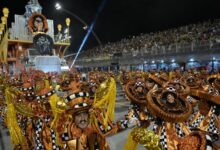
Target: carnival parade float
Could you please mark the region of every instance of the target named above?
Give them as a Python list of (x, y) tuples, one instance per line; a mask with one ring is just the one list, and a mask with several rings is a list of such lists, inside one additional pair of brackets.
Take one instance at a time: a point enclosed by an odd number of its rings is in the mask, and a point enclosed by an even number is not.
[[(32, 68), (42, 70), (48, 72), (56, 71), (61, 72), (61, 66), (66, 62), (63, 58), (64, 54), (70, 46), (70, 38), (69, 34), (70, 18), (65, 19), (67, 28), (66, 33), (62, 33), (62, 28), (61, 24), (57, 24), (57, 34), (55, 34), (54, 21), (46, 18), (42, 13), (42, 8), (37, 0), (31, 0), (25, 7), (26, 12), (22, 15), (14, 14), (14, 22), (11, 23), (10, 29), (8, 24), (7, 26), (7, 19), (8, 15), (12, 15), (6, 7), (3, 11), (4, 15), (2, 18), (1, 29), (1, 62), (3, 71), (11, 72), (11, 74), (15, 74), (20, 72), (25, 69)], [(51, 67), (44, 67), (49, 65)], [(47, 60), (50, 59), (50, 61)]]

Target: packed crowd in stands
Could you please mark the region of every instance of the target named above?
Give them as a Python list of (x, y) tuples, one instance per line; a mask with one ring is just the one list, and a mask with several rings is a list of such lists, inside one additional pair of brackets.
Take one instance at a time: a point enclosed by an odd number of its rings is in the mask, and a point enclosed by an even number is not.
[(113, 43), (109, 43), (105, 45), (103, 45), (87, 50), (86, 51), (82, 53), (81, 57), (86, 58), (91, 58), (99, 56), (102, 57), (108, 56), (112, 56), (116, 53), (132, 53), (133, 57), (139, 53), (148, 53), (151, 51), (160, 50), (164, 51), (168, 51), (174, 48), (179, 47), (186, 45), (190, 46), (191, 47), (196, 44), (209, 44), (210, 48), (216, 43), (219, 43), (220, 35), (220, 25), (219, 21), (215, 20), (216, 21), (207, 21), (202, 23), (196, 24), (191, 24), (186, 26), (182, 26), (178, 28), (173, 28), (168, 30), (156, 32), (154, 33), (142, 34), (138, 36), (134, 36), (131, 38), (125, 38), (118, 42)]

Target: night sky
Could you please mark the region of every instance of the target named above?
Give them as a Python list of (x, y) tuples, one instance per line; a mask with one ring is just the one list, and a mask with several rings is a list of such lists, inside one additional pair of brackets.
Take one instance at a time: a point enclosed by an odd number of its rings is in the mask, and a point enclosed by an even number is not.
[[(212, 19), (220, 19), (220, 13), (219, 8), (220, 6), (217, 0), (107, 0), (107, 2), (104, 9), (99, 16), (96, 24), (94, 30), (102, 42), (104, 44), (108, 42), (113, 42), (118, 41), (123, 38), (144, 33), (159, 31), (192, 23), (196, 23), (207, 20)], [(43, 13), (48, 19), (53, 19), (55, 23), (55, 28), (58, 23), (65, 25), (65, 18), (70, 17), (71, 21), (71, 25), (72, 45), (69, 53), (76, 51), (86, 33), (83, 29), (83, 25), (78, 21), (65, 12), (55, 10), (54, 6), (57, 1), (53, 0), (39, 0), (39, 2), (43, 8)], [(95, 15), (102, 0), (59, 0), (64, 8), (68, 10), (73, 12), (79, 16), (86, 22), (89, 24), (91, 23)], [(24, 14), (25, 10), (25, 6), (29, 0), (1, 0), (0, 4), (1, 8), (4, 7), (8, 7), (10, 10), (10, 17), (9, 22), (14, 21), (14, 17), (13, 14)], [(93, 36), (90, 36), (84, 48), (85, 49), (91, 48), (98, 45), (96, 41)]]

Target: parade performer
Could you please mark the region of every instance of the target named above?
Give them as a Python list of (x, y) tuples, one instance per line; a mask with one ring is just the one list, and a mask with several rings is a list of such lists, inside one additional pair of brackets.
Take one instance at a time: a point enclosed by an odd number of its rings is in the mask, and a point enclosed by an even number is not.
[(123, 120), (117, 121), (118, 126), (119, 130), (123, 130), (130, 127), (135, 126), (143, 126), (148, 127), (150, 124), (151, 119), (152, 121), (152, 116), (147, 109), (147, 103), (146, 96), (149, 91), (150, 90), (155, 86), (161, 87), (164, 82), (166, 76), (165, 75), (161, 75), (159, 79), (155, 74), (144, 74), (143, 76), (143, 73), (139, 71), (136, 71), (136, 73), (133, 79), (128, 82), (125, 86), (125, 94), (127, 98), (131, 101), (131, 106), (128, 111), (128, 115), (125, 115), (125, 120)]
[(220, 135), (220, 123), (218, 118), (219, 114), (220, 97), (218, 89), (218, 84), (219, 76), (217, 75), (212, 75), (207, 78), (207, 82), (204, 81), (202, 85), (202, 88), (198, 89), (191, 90), (191, 94), (199, 100), (198, 105), (198, 111), (194, 116), (191, 121), (189, 127), (190, 129), (197, 128), (198, 128), (204, 131), (210, 132), (216, 134)]
[(28, 145), (26, 137), (23, 134), (21, 129), (18, 124), (17, 119), (16, 111), (15, 108), (17, 96), (19, 92), (17, 89), (9, 84), (8, 85), (8, 80), (4, 80), (2, 77), (0, 80), (1, 85), (1, 89), (0, 89), (3, 93), (5, 98), (7, 110), (5, 115), (5, 119), (6, 125), (9, 131), (11, 140), (13, 144), (15, 150), (24, 149), (28, 149)]
[(90, 101), (91, 99), (93, 103), (93, 101), (95, 96), (96, 91), (98, 88), (100, 84), (96, 74), (94, 73), (90, 73), (89, 76), (89, 81), (87, 83), (87, 85), (86, 85), (88, 89), (87, 90), (90, 96)]
[[(97, 149), (104, 150), (110, 149), (105, 139), (106, 136), (116, 131), (116, 129), (111, 122), (113, 118), (114, 110), (113, 112), (114, 107), (114, 103), (116, 94), (116, 90), (115, 86), (114, 79), (110, 78), (105, 82), (101, 84), (95, 97), (94, 103), (92, 105), (89, 97), (89, 93), (81, 91), (80, 89), (76, 89), (73, 93), (66, 97), (65, 101), (67, 104), (67, 113), (71, 116), (71, 120), (68, 122), (65, 133), (62, 136), (63, 141), (66, 143), (66, 148), (73, 150), (86, 150), (90, 149), (93, 150)], [(105, 105), (108, 104), (108, 107)]]
[(171, 150), (177, 149), (177, 144), (180, 139), (185, 136), (189, 134), (189, 130), (188, 130), (186, 125), (184, 122), (188, 119), (192, 112), (192, 106), (186, 101), (185, 96), (189, 91), (189, 87), (181, 83), (179, 83), (182, 90), (182, 91), (176, 89), (176, 85), (175, 87), (176, 82), (172, 81), (170, 81), (163, 85), (161, 89), (156, 87), (149, 91), (146, 97), (147, 99), (147, 108), (152, 116), (153, 116), (154, 124), (152, 120), (153, 125), (153, 129), (156, 134), (159, 135), (160, 139), (160, 144), (164, 150), (168, 149)]
[(51, 88), (49, 80), (48, 75), (44, 74), (43, 76), (39, 74), (35, 79), (36, 87), (36, 100), (38, 103), (39, 108), (38, 117), (37, 121), (35, 125), (36, 126), (35, 133), (35, 148), (40, 149), (50, 150), (55, 149), (59, 149), (60, 144), (59, 146), (58, 138), (58, 134), (55, 129), (56, 129), (56, 126), (53, 126), (53, 119), (58, 119), (57, 117), (58, 113), (56, 110), (57, 104), (60, 100), (60, 99), (57, 95), (54, 89)]
[(135, 76), (133, 80), (129, 81), (125, 86), (125, 94), (127, 98), (131, 101), (131, 106), (128, 111), (128, 113), (125, 117), (125, 120), (121, 120), (117, 121), (117, 123), (119, 130), (123, 130), (129, 127), (134, 126), (139, 126), (140, 124), (145, 126), (149, 126), (148, 117), (146, 114), (146, 95), (148, 91), (147, 87), (146, 89), (145, 81), (140, 71), (137, 71)]

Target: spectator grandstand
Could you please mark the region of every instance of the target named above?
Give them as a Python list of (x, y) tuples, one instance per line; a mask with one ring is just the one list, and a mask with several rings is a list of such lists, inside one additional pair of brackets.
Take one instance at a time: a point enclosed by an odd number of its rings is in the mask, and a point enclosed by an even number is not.
[(161, 52), (163, 53), (171, 51), (173, 49), (177, 49), (184, 46), (190, 46), (192, 51), (195, 45), (209, 44), (210, 48), (216, 43), (220, 43), (220, 23), (218, 20), (210, 21), (211, 20), (201, 23), (188, 25), (157, 32), (153, 33), (142, 34), (138, 36), (134, 36), (131, 38), (125, 38), (118, 42), (113, 43), (109, 43), (104, 45), (92, 48), (85, 51), (81, 54), (80, 58), (86, 58), (111, 57), (117, 54), (123, 53), (124, 54), (132, 54), (133, 56), (140, 55), (144, 53), (150, 53), (155, 52), (159, 53)]

